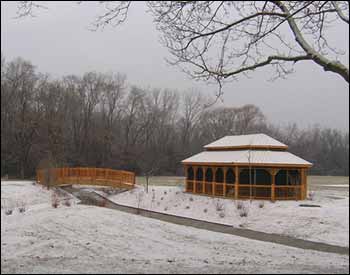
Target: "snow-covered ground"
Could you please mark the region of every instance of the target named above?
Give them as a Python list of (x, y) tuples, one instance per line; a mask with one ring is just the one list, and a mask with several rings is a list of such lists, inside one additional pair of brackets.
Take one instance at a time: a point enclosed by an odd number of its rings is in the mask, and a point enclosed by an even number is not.
[[(74, 204), (69, 207), (62, 205), (55, 209), (51, 207), (51, 192), (29, 182), (1, 182), (1, 199), (2, 207), (9, 200), (15, 200), (26, 197), (26, 211), (20, 214), (16, 206), (12, 215), (5, 215), (5, 209), (1, 208), (1, 273), (194, 273), (349, 273), (349, 256), (305, 250), (232, 236), (163, 222), (104, 208)], [(170, 198), (172, 191), (165, 194), (163, 190), (163, 200)], [(196, 210), (195, 201), (189, 204), (192, 210)], [(180, 193), (180, 196), (188, 197)]]
[[(237, 201), (226, 199), (221, 199), (183, 193), (182, 187), (158, 186), (150, 186), (147, 194), (142, 187), (116, 195), (107, 197), (111, 200), (119, 204), (137, 207), (140, 202), (140, 208), (203, 220), (232, 225), (236, 227), (242, 227), (270, 233), (275, 233), (293, 236), (298, 238), (349, 247), (349, 197), (343, 196), (339, 196), (340, 192), (324, 190), (315, 192), (315, 199), (312, 201), (277, 201), (273, 203), (269, 201), (264, 201), (262, 209), (258, 206), (262, 201), (244, 201), (243, 203), (248, 210), (248, 217), (241, 217), (240, 212), (237, 208)], [(300, 207), (299, 204), (314, 204), (322, 206), (320, 207)], [(222, 212), (216, 209), (222, 207)]]

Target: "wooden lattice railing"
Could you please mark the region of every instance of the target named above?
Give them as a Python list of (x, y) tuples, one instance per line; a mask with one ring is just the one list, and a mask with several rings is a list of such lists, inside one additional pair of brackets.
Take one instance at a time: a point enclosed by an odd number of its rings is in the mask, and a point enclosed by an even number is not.
[[(220, 182), (209, 182), (196, 180), (186, 180), (186, 192), (198, 194), (204, 194), (214, 196), (232, 197), (239, 199), (248, 199), (251, 197), (254, 199), (266, 199), (271, 200), (274, 198), (278, 200), (299, 200), (304, 199), (302, 192), (302, 185), (275, 185), (274, 189), (271, 185), (255, 185), (243, 184), (239, 184), (235, 190), (235, 184), (227, 184), (224, 188), (224, 184)], [(236, 190), (238, 192), (236, 197), (235, 194)]]
[(114, 187), (127, 188), (129, 189), (134, 187), (135, 181), (135, 174), (132, 172), (120, 170), (116, 170), (103, 168), (89, 168), (78, 167), (74, 168), (60, 168), (38, 169), (37, 172), (37, 183), (53, 186), (68, 184), (95, 185), (109, 186)]

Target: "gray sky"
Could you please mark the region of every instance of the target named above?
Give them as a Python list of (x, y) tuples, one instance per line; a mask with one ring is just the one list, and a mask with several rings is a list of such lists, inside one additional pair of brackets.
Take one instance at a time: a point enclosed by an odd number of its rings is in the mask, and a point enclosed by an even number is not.
[[(116, 28), (110, 27), (94, 32), (88, 30), (89, 25), (100, 11), (93, 2), (80, 5), (69, 3), (48, 3), (49, 10), (36, 11), (37, 17), (31, 18), (13, 19), (16, 14), (16, 3), (1, 3), (1, 50), (7, 60), (20, 56), (32, 62), (40, 72), (49, 73), (54, 77), (58, 77), (68, 74), (82, 74), (89, 71), (107, 72), (111, 71), (126, 73), (129, 83), (145, 87), (172, 88), (182, 90), (195, 88), (214, 95), (214, 87), (210, 87), (202, 83), (191, 80), (176, 67), (172, 67), (165, 62), (164, 58), (169, 56), (167, 50), (159, 44), (159, 34), (155, 29), (151, 16), (144, 11), (143, 3), (135, 3), (125, 24)], [(268, 81), (269, 75), (262, 68), (251, 74), (251, 79), (242, 77), (237, 81), (227, 84), (224, 88), (224, 104), (228, 106), (240, 106), (244, 104), (254, 104), (260, 107), (269, 120), (275, 123), (283, 125), (294, 121), (303, 128), (313, 124), (349, 130), (349, 85), (339, 76), (332, 73), (326, 73), (318, 66), (312, 63), (303, 62), (296, 65), (296, 72), (289, 76), (287, 80), (280, 79), (273, 82)], [(340, 60), (348, 65), (349, 40), (348, 28), (338, 32), (334, 31), (332, 39), (348, 51), (346, 55)]]

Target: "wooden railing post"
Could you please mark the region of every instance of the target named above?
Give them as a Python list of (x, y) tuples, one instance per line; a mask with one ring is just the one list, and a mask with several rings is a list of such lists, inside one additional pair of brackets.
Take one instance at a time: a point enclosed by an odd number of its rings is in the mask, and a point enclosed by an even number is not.
[(204, 195), (206, 192), (206, 182), (205, 178), (207, 167), (203, 167), (203, 171), (202, 169), (203, 173), (202, 184), (202, 188)]
[(224, 167), (222, 168), (224, 176), (223, 181), (223, 196), (226, 197), (226, 175), (227, 167)]
[(108, 169), (105, 169), (105, 180), (106, 186), (108, 183), (108, 171), (109, 173)]
[(271, 200), (274, 201), (275, 201), (275, 177), (277, 173), (276, 169), (272, 168), (271, 171), (271, 179), (272, 177), (271, 184)]
[(193, 166), (194, 176), (193, 189), (193, 193), (196, 193), (197, 185), (196, 187), (197, 180), (196, 182), (197, 174), (197, 167), (195, 166)]
[(238, 166), (235, 166), (235, 199), (238, 199), (239, 197), (239, 170)]
[(216, 177), (216, 168), (214, 167), (212, 168), (211, 169), (213, 172), (212, 179), (212, 195), (215, 196), (216, 192), (216, 181), (215, 183)]
[(188, 168), (185, 164), (184, 168), (185, 182), (185, 190), (187, 193), (189, 189), (188, 186)]
[(301, 168), (300, 170), (301, 186), (301, 198), (303, 201), (306, 197), (306, 193), (307, 193), (306, 189), (305, 174), (305, 169)]

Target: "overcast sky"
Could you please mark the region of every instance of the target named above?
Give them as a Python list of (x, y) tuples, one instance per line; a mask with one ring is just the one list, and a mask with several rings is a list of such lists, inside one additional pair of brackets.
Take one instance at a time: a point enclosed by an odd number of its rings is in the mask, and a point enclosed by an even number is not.
[[(126, 74), (129, 84), (135, 84), (144, 87), (173, 88), (180, 90), (191, 89), (198, 89), (214, 95), (214, 88), (191, 80), (177, 68), (167, 64), (164, 59), (169, 56), (167, 50), (160, 45), (159, 37), (150, 15), (146, 13), (142, 3), (135, 3), (125, 24), (116, 28), (110, 27), (94, 32), (88, 30), (89, 25), (100, 11), (93, 2), (80, 5), (65, 2), (46, 4), (50, 9), (37, 11), (37, 17), (31, 18), (13, 19), (16, 15), (16, 3), (1, 3), (1, 50), (7, 61), (19, 56), (32, 62), (40, 72), (49, 73), (54, 77), (58, 77), (69, 74), (82, 74), (89, 71), (108, 72), (121, 72)], [(254, 104), (260, 107), (269, 120), (275, 123), (283, 125), (294, 121), (303, 128), (313, 124), (342, 129), (348, 131), (349, 127), (349, 85), (339, 76), (329, 72), (325, 72), (318, 66), (310, 62), (301, 62), (296, 65), (296, 73), (289, 76), (287, 80), (280, 79), (273, 82), (268, 81), (269, 75), (262, 69), (258, 70), (251, 75), (251, 80), (243, 77), (238, 80), (224, 86), (224, 104), (228, 106), (240, 106), (244, 104)], [(343, 27), (340, 32), (334, 32), (332, 39), (339, 45), (343, 45), (348, 52), (341, 60), (348, 66), (349, 41), (348, 28)]]

